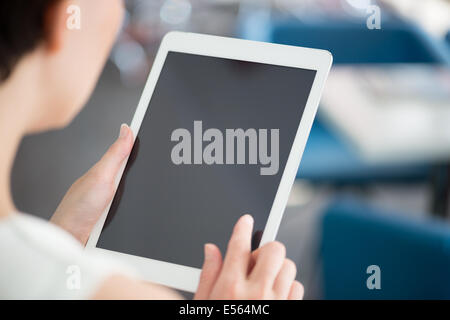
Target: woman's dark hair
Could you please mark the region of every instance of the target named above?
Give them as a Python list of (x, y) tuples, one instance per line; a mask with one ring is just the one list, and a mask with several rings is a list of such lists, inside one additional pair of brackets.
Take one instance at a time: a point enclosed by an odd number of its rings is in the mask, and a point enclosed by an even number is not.
[(33, 50), (45, 36), (45, 25), (44, 21), (46, 12), (57, 0), (0, 0), (0, 82), (7, 79), (18, 62), (25, 54)]

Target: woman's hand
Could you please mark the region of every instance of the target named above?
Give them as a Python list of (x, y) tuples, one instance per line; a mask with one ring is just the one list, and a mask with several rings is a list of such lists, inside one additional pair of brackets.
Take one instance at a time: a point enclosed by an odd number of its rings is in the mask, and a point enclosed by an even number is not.
[(129, 155), (133, 146), (133, 135), (131, 130), (128, 126), (123, 124), (120, 130), (120, 134), (118, 138), (101, 159), (84, 175), (80, 178), (71, 186), (58, 207), (50, 221), (54, 223), (69, 232), (84, 245), (86, 243), (93, 228), (100, 216), (112, 199), (115, 191), (115, 178), (122, 165)]
[(286, 299), (295, 300), (303, 298), (304, 289), (300, 282), (296, 281), (296, 265), (290, 260), (285, 258), (285, 246), (278, 242), (270, 242), (251, 253), (251, 240), (253, 225), (253, 220), (251, 216), (245, 215), (238, 220), (228, 245), (226, 256), (223, 262), (220, 251), (217, 246), (210, 244), (205, 245), (205, 257), (198, 289), (195, 295), (195, 299)]

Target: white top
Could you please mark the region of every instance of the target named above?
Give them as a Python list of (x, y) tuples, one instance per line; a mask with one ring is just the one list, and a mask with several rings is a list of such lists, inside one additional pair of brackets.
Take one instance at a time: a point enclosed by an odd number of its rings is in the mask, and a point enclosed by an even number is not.
[(16, 213), (0, 220), (0, 299), (86, 299), (92, 297), (105, 279), (113, 274), (134, 274), (128, 268), (121, 265), (117, 262), (84, 250), (80, 243), (67, 232), (48, 222), (22, 213)]

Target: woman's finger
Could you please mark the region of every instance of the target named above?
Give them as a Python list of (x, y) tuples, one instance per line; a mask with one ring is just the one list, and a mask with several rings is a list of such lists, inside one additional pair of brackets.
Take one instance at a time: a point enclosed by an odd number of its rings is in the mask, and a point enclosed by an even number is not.
[(251, 241), (253, 226), (253, 218), (249, 215), (243, 215), (238, 221), (235, 226), (229, 242), (223, 266), (224, 273), (231, 277), (241, 276), (245, 277), (247, 273), (248, 265), (250, 259), (251, 249)]
[(251, 271), (249, 279), (254, 282), (264, 286), (273, 285), (274, 281), (280, 270), (283, 264), (285, 258), (286, 250), (284, 245), (279, 242), (275, 241), (266, 244), (258, 250), (258, 255), (253, 270)]
[(294, 281), (291, 287), (290, 292), (288, 298), (288, 300), (302, 300), (304, 295), (304, 288), (302, 284), (298, 281)]
[(206, 244), (204, 248), (204, 263), (203, 265), (198, 288), (194, 298), (198, 300), (205, 300), (209, 297), (213, 287), (216, 282), (221, 270), (222, 264), (222, 258), (221, 253), (218, 247), (212, 244)]
[(276, 299), (280, 299), (283, 300), (287, 299), (290, 293), (291, 287), (296, 276), (297, 271), (295, 263), (289, 259), (285, 259), (282, 267), (276, 278), (274, 285), (274, 291)]

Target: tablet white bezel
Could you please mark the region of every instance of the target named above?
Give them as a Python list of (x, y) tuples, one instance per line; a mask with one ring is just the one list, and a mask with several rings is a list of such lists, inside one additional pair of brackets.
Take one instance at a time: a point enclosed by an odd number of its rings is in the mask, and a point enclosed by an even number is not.
[[(317, 71), (303, 114), (300, 124), (279, 185), (261, 241), (261, 245), (275, 239), (288, 199), (317, 109), (324, 85), (332, 63), (332, 55), (328, 51), (244, 40), (198, 34), (177, 32), (170, 32), (163, 39), (131, 124), (131, 128), (136, 138), (159, 77), (169, 51), (224, 58), (313, 70)], [(96, 246), (110, 208), (110, 204), (100, 218), (93, 230), (86, 247), (99, 253), (117, 258), (134, 266), (143, 279), (194, 293), (199, 282), (200, 269), (175, 264), (98, 248)], [(119, 184), (125, 165), (123, 165), (116, 179), (116, 186)]]

